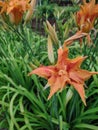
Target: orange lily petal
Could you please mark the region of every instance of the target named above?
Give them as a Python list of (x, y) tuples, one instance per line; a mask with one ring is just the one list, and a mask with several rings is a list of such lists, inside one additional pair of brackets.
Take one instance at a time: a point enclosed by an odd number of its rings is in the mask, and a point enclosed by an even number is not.
[(36, 74), (42, 77), (47, 79), (48, 78), (54, 73), (54, 69), (53, 71), (54, 67), (50, 66), (52, 67), (47, 66), (49, 67), (43, 66), (41, 67), (40, 67), (34, 70), (27, 75), (29, 76), (33, 74)]
[(71, 71), (69, 74), (70, 78), (74, 81), (78, 83), (84, 83), (84, 81), (85, 81), (91, 77), (92, 75), (97, 74), (98, 74), (98, 72), (90, 72), (86, 70), (78, 69), (80, 70), (75, 71)]
[(19, 11), (24, 11), (22, 12), (26, 11), (26, 10), (29, 6), (29, 4), (30, 0), (10, 0), (8, 5), (10, 6), (7, 8), (7, 14), (9, 14), (12, 10), (16, 8), (20, 10), (17, 11), (21, 12)]
[(76, 82), (77, 83), (84, 83), (83, 79), (79, 77), (79, 76), (76, 71), (73, 71), (69, 73), (69, 76), (71, 80)]
[(96, 5), (95, 6), (93, 12), (98, 18), (98, 4)]
[[(65, 86), (66, 83), (68, 79), (66, 78), (64, 77), (66, 76), (60, 76), (62, 77), (58, 77), (55, 79), (49, 79), (52, 80), (48, 82), (52, 82), (52, 84), (50, 87), (50, 93), (48, 97), (48, 101), (58, 90), (62, 90)], [(54, 80), (56, 82), (53, 83)]]
[(82, 0), (84, 5), (86, 4), (86, 0)]
[(81, 64), (86, 58), (86, 56), (84, 57), (80, 56), (78, 57), (70, 60), (69, 58), (69, 63), (67, 68), (68, 72), (70, 69), (70, 71), (79, 69)]
[(7, 6), (7, 2), (1, 1), (0, 0), (0, 5), (1, 9), (0, 10), (0, 14), (4, 13), (5, 11), (6, 13)]
[(86, 106), (85, 96), (85, 92), (84, 89), (83, 84), (79, 84), (74, 82), (71, 82), (71, 83), (76, 90), (79, 94), (85, 106)]
[(64, 50), (61, 48), (58, 49), (58, 57), (57, 66), (59, 66), (62, 65), (60, 66), (64, 65), (64, 62), (68, 56), (68, 49), (67, 46)]

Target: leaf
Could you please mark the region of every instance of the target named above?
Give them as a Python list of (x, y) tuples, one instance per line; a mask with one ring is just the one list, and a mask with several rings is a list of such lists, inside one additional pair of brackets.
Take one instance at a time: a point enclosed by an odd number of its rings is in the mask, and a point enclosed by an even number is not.
[(87, 129), (86, 128), (90, 130), (98, 130), (98, 126), (91, 125), (87, 124), (84, 124), (80, 123), (82, 124), (78, 124), (74, 127), (77, 128), (82, 128), (85, 129), (83, 128)]

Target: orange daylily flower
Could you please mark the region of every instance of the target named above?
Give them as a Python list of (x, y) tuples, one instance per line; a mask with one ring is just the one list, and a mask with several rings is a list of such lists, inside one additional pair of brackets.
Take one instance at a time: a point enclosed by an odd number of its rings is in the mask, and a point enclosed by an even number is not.
[(8, 2), (7, 1), (0, 1), (0, 14), (4, 13), (5, 11), (6, 13)]
[(95, 4), (95, 0), (91, 0), (88, 4), (86, 1), (87, 0), (83, 0), (83, 5), (81, 5), (81, 9), (76, 13), (76, 21), (79, 27), (82, 32), (86, 32), (87, 33), (93, 28), (95, 20), (98, 16), (98, 4)]
[(29, 4), (30, 0), (10, 0), (9, 3), (7, 10), (7, 14), (9, 14), (11, 22), (16, 24), (16, 25), (22, 20), (23, 14), (29, 7)]
[(5, 12), (8, 16), (9, 14), (10, 21), (15, 24), (17, 25), (22, 19), (24, 12), (30, 8), (30, 0), (9, 0), (7, 1), (0, 1), (1, 13), (0, 11), (1, 14)]
[(84, 104), (86, 105), (85, 97), (84, 84), (85, 80), (89, 79), (93, 74), (98, 74), (98, 72), (90, 72), (86, 70), (81, 69), (80, 66), (82, 62), (83, 62), (86, 57), (84, 57), (80, 56), (74, 59), (69, 59), (68, 56), (68, 48), (65, 48), (64, 50), (61, 48), (59, 48), (58, 53), (58, 60), (56, 64), (56, 65), (52, 66), (54, 65), (48, 66), (42, 66), (34, 70), (27, 75), (29, 75), (36, 74), (48, 80), (48, 83), (50, 87), (50, 93), (48, 97), (49, 100), (58, 90), (61, 90), (66, 87), (67, 84), (69, 84), (73, 86), (79, 94)]

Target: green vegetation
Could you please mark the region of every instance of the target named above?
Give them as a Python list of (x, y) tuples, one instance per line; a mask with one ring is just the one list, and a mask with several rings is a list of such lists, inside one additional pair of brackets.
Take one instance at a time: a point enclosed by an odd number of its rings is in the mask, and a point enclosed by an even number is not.
[[(17, 28), (13, 26), (9, 26), (6, 30), (2, 25), (0, 29), (0, 129), (13, 130), (98, 130), (98, 75), (92, 76), (86, 83), (86, 98), (87, 106), (84, 106), (77, 92), (73, 88), (68, 86), (61, 92), (56, 93), (49, 101), (47, 99), (50, 89), (48, 88), (44, 90), (44, 88), (47, 82), (46, 80), (42, 78), (35, 75), (29, 76), (28, 77), (28, 73), (33, 69), (42, 65), (50, 65), (50, 62), (48, 58), (47, 45), (47, 37), (48, 33), (45, 27), (45, 36), (40, 35), (36, 32), (32, 31), (30, 25), (24, 26), (20, 24)], [(92, 44), (89, 48), (86, 43), (88, 42), (84, 37), (82, 46), (80, 46), (79, 41), (74, 41), (74, 43), (69, 47), (70, 53), (69, 57), (72, 58), (82, 55), (84, 56), (88, 56), (86, 60), (82, 63), (82, 68), (86, 69), (90, 71), (98, 71), (98, 32), (95, 37), (93, 30), (91, 32)], [(73, 12), (76, 12), (74, 8), (72, 13), (70, 10), (70, 6), (67, 11), (60, 8), (56, 8), (54, 12), (54, 17), (56, 20), (56, 24), (55, 28), (59, 41), (60, 45), (62, 45), (64, 41), (70, 36), (76, 32), (77, 28), (76, 24), (74, 21)], [(57, 51), (58, 47), (53, 43), (53, 47), (55, 58), (57, 60)], [(67, 102), (68, 91), (71, 91), (73, 94), (70, 100)], [(39, 6), (37, 14), (42, 9)], [(66, 22), (62, 21), (66, 18)], [(96, 24), (96, 28), (98, 28), (98, 25)], [(48, 11), (49, 17), (51, 16)], [(98, 21), (95, 22), (98, 23)]]

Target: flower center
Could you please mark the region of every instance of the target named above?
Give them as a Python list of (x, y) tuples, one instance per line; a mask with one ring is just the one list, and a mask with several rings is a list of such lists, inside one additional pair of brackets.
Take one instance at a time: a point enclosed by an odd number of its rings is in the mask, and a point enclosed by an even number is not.
[(61, 76), (62, 75), (66, 75), (67, 74), (65, 70), (59, 70), (58, 74)]

